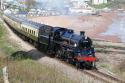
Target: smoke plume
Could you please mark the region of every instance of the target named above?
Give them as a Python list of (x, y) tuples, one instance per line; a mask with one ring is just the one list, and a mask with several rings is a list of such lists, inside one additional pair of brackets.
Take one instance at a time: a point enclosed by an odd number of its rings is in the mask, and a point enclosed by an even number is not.
[(38, 8), (39, 7), (40, 8), (49, 9), (56, 10), (62, 13), (67, 12), (68, 8), (68, 4), (67, 1), (63, 0), (37, 0), (39, 4)]

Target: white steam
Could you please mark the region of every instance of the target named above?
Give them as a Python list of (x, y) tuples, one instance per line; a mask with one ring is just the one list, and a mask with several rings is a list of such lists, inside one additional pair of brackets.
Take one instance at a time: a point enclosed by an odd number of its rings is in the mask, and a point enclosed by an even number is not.
[(50, 9), (55, 10), (62, 12), (67, 12), (68, 8), (67, 5), (68, 5), (67, 1), (63, 0), (37, 0), (39, 3), (39, 7), (46, 9)]

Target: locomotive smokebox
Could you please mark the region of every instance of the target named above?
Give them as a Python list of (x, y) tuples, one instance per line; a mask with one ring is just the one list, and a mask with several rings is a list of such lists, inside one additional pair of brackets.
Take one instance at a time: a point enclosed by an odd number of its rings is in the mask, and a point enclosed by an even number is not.
[(83, 36), (85, 36), (85, 31), (80, 31), (80, 35)]

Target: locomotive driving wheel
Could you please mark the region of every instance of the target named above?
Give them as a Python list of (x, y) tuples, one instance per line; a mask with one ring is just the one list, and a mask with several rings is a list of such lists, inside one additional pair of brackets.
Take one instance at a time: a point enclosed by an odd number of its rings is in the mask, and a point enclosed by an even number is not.
[(65, 53), (66, 57), (66, 62), (72, 64), (73, 64), (73, 60), (72, 53), (68, 51)]

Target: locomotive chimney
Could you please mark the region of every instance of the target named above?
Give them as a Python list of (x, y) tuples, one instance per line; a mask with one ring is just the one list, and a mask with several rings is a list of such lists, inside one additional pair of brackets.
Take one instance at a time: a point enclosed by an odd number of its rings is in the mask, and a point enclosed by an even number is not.
[(85, 36), (85, 31), (80, 31), (80, 35), (83, 36)]

